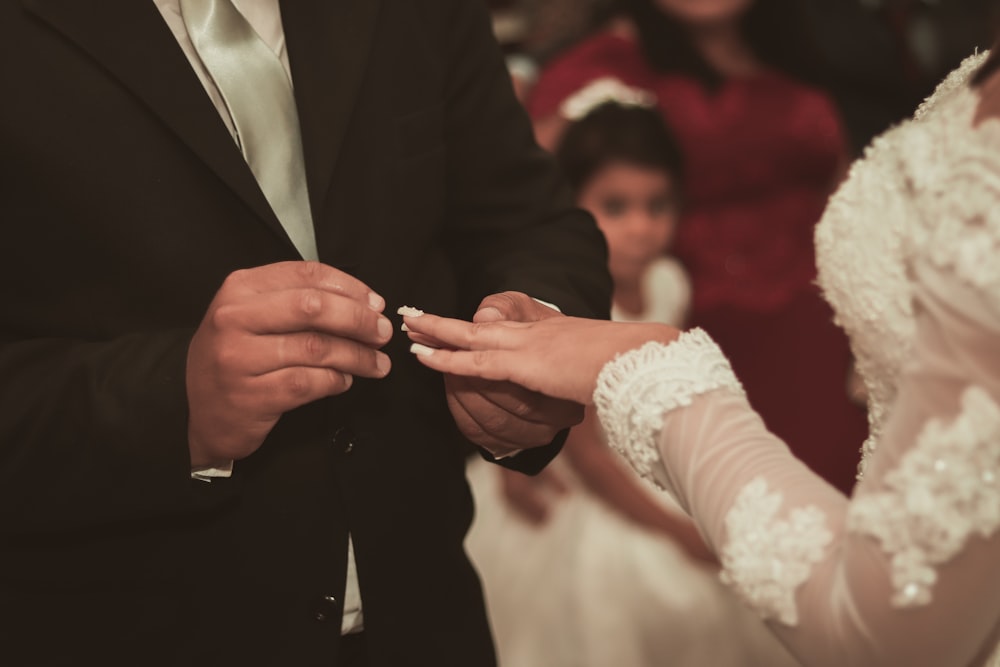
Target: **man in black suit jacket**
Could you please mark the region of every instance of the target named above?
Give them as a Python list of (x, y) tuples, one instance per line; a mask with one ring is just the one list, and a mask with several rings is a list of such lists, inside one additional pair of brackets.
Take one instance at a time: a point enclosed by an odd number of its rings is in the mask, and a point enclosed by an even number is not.
[[(484, 303), (515, 319), (547, 315), (527, 294), (578, 315), (602, 315), (610, 299), (603, 244), (590, 218), (571, 208), (569, 194), (546, 156), (536, 148), (477, 0), (282, 0), (281, 12), (300, 122), (320, 265), (302, 264), (174, 37), (151, 0), (1, 0), (0, 5), (0, 142), (0, 600), (0, 665), (337, 665), (340, 648), (348, 532), (352, 536), (363, 603), (365, 644), (371, 665), (491, 665), (493, 654), (478, 582), (461, 546), (473, 509), (463, 473), (464, 435), (496, 450), (547, 443), (567, 419), (565, 408), (498, 386), (443, 383), (411, 358), (400, 335), (383, 348), (394, 366), (386, 378), (375, 366), (377, 309), (363, 310), (369, 287), (393, 309), (403, 303), (469, 318)], [(292, 314), (297, 326), (280, 329), (317, 357), (282, 362), (344, 369), (349, 363), (329, 350), (357, 352), (351, 388), (335, 374), (323, 388), (290, 373), (291, 381), (249, 391), (250, 346), (281, 356), (241, 315)], [(559, 440), (500, 461), (531, 473), (557, 451)], [(231, 479), (192, 480), (192, 465), (237, 459)]]

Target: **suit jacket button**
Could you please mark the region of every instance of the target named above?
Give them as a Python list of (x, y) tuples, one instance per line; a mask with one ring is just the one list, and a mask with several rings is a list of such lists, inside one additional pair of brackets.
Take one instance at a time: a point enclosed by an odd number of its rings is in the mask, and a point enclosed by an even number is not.
[(312, 612), (316, 621), (321, 622), (326, 622), (339, 619), (341, 614), (335, 596), (323, 596), (313, 601)]
[(333, 439), (334, 444), (343, 447), (343, 452), (349, 454), (354, 450), (355, 444), (355, 435), (349, 428), (341, 427), (335, 433)]

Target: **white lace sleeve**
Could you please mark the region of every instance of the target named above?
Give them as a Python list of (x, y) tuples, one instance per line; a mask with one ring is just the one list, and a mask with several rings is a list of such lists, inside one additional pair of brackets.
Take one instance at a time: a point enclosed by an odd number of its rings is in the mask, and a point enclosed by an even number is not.
[(670, 486), (662, 476), (654, 474), (659, 457), (656, 446), (656, 439), (665, 413), (675, 408), (690, 405), (694, 397), (715, 390), (725, 390), (743, 396), (743, 389), (718, 346), (700, 328), (681, 334), (678, 340), (669, 345), (652, 342), (618, 357), (606, 365), (598, 377), (594, 400), (598, 415), (610, 444), (622, 454), (639, 475), (668, 490)]
[[(951, 178), (970, 164), (946, 152), (960, 149), (957, 138), (943, 146), (919, 148), (937, 156), (934, 167), (951, 166), (931, 180), (926, 173), (894, 172), (893, 187), (880, 195), (911, 198), (905, 203), (868, 202), (880, 211), (908, 212), (911, 223), (891, 260), (903, 262), (898, 278), (909, 281), (903, 297), (913, 305), (897, 312), (912, 319), (909, 326), (889, 333), (906, 334), (905, 359), (897, 365), (887, 352), (879, 360), (893, 370), (891, 401), (884, 406), (866, 474), (850, 501), (809, 471), (767, 430), (749, 404), (720, 352), (702, 332), (691, 333), (668, 346), (654, 345), (623, 355), (605, 368), (594, 397), (610, 440), (640, 472), (671, 491), (691, 514), (723, 564), (723, 579), (770, 623), (788, 647), (807, 665), (986, 665), (1000, 634), (1000, 280), (1000, 226), (992, 222), (1000, 209), (1000, 160), (973, 178)], [(876, 179), (878, 169), (899, 169), (904, 153), (885, 150), (886, 161), (856, 167), (850, 179)], [(999, 131), (985, 143), (1000, 157)], [(869, 295), (860, 289), (842, 297), (864, 299)], [(943, 193), (941, 184), (968, 190)], [(925, 195), (936, 203), (916, 206)]]
[(866, 476), (850, 502), (795, 459), (781, 441), (768, 432), (747, 401), (720, 353), (702, 333), (692, 334), (668, 346), (650, 345), (618, 358), (605, 369), (595, 398), (610, 441), (640, 472), (671, 491), (694, 518), (723, 564), (723, 580), (767, 621), (806, 665), (971, 665), (992, 646), (1000, 615), (1000, 355), (1000, 317), (992, 330), (962, 315), (954, 304), (973, 297), (953, 276), (941, 275), (940, 281), (949, 280), (946, 302), (922, 288), (914, 360), (902, 374), (898, 396)]

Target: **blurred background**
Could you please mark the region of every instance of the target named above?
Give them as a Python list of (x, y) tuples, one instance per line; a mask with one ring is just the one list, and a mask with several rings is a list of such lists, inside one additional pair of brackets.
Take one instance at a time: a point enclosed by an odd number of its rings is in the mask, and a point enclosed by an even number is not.
[[(555, 154), (580, 207), (590, 210), (609, 245), (609, 270), (615, 284), (612, 319), (704, 328), (721, 347), (764, 421), (810, 468), (847, 495), (855, 482), (860, 447), (867, 435), (864, 381), (856, 375), (849, 344), (817, 287), (813, 232), (831, 195), (874, 136), (909, 117), (946, 76), (972, 54), (990, 48), (1000, 26), (999, 0), (491, 0), (493, 22), (516, 92), (530, 115), (537, 143)], [(562, 453), (542, 475), (529, 478), (474, 459), (468, 466), (478, 514), (466, 545), (481, 574), (502, 667), (784, 667), (795, 662), (718, 580), (717, 566), (685, 513), (642, 483), (607, 447), (591, 415), (572, 431)]]
[[(994, 0), (798, 0), (806, 9), (811, 37), (815, 39), (829, 69), (831, 88), (850, 132), (851, 146), (857, 151), (884, 128), (909, 115), (943, 77), (977, 49), (989, 49), (1000, 21), (1000, 4)], [(490, 0), (496, 34), (507, 53), (526, 57), (513, 60), (519, 73), (527, 74), (528, 66), (540, 67), (599, 28), (621, 8), (621, 0)]]

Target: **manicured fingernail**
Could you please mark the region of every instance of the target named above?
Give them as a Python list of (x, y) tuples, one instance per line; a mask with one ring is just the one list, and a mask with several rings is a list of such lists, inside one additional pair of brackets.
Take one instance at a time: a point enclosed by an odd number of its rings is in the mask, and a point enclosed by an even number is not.
[(410, 347), (410, 352), (416, 355), (421, 356), (429, 356), (433, 354), (435, 350), (428, 346), (421, 344), (417, 343), (413, 343)]
[(406, 324), (405, 322), (401, 324), (401, 331), (405, 332), (409, 332), (410, 330)]
[(380, 338), (386, 338), (391, 337), (393, 329), (391, 322), (387, 318), (379, 317), (377, 324), (377, 328)]
[(424, 311), (413, 307), (407, 306), (402, 306), (398, 308), (397, 313), (402, 316), (414, 317), (418, 317), (424, 315)]
[(388, 374), (388, 373), (391, 368), (391, 362), (389, 357), (385, 353), (378, 352), (376, 355), (376, 365), (378, 370), (384, 375)]
[(377, 311), (381, 311), (385, 305), (385, 300), (379, 295), (374, 292), (369, 292), (368, 297), (369, 303), (371, 308)]

